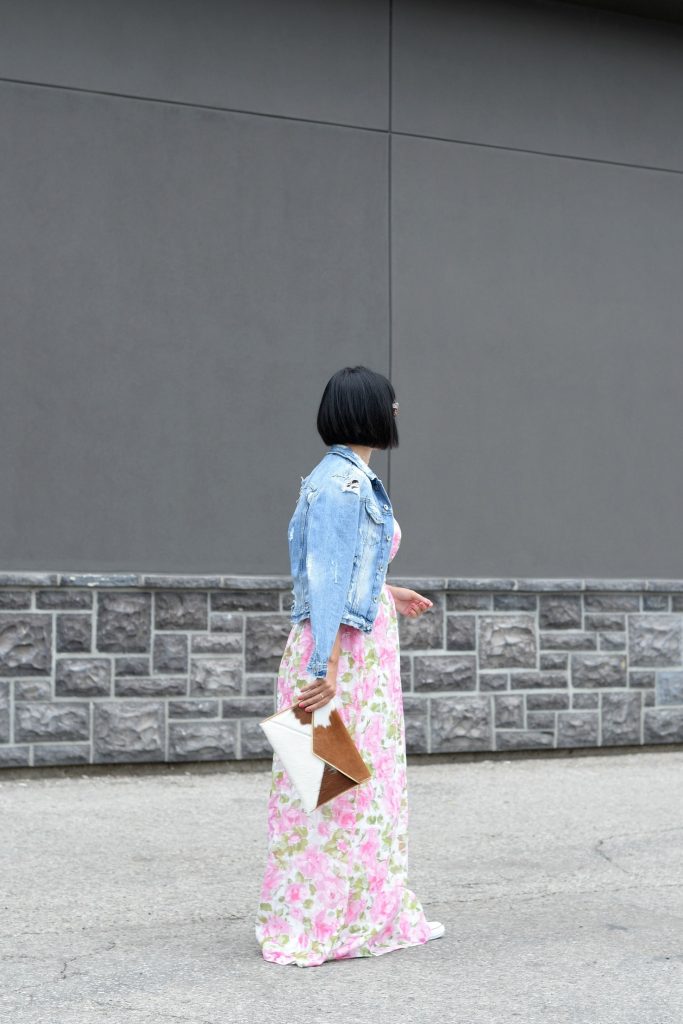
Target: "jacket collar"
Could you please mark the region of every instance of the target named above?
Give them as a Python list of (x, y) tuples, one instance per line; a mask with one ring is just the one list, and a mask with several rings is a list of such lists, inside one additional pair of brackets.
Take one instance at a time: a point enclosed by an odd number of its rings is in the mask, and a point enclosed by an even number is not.
[(336, 453), (346, 458), (352, 462), (366, 474), (371, 481), (375, 479), (377, 475), (357, 453), (347, 445), (339, 444), (334, 444), (329, 447), (327, 454)]

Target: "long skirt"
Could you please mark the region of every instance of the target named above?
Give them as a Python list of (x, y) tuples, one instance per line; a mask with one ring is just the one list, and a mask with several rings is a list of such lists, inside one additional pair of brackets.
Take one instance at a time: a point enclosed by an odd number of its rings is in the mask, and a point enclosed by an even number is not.
[[(268, 852), (254, 931), (265, 961), (315, 967), (329, 960), (377, 955), (428, 941), (430, 931), (422, 905), (408, 885), (408, 806), (405, 736), (397, 616), (393, 597), (385, 584), (380, 594), (380, 604), (371, 633), (342, 624), (336, 691), (342, 702), (339, 712), (371, 773), (371, 778), (307, 814), (279, 758), (274, 752), (268, 808)], [(302, 687), (314, 678), (304, 670), (314, 645), (309, 618), (292, 626), (278, 672), (278, 710), (295, 702)]]

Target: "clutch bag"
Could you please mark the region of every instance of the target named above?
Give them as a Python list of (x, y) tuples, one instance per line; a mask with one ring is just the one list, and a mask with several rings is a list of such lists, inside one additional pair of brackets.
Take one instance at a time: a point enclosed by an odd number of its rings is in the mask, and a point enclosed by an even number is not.
[(294, 704), (282, 709), (259, 723), (282, 763), (301, 800), (304, 810), (309, 813), (346, 791), (371, 778), (371, 772), (361, 756), (339, 712), (340, 702), (337, 693), (327, 704), (310, 712)]

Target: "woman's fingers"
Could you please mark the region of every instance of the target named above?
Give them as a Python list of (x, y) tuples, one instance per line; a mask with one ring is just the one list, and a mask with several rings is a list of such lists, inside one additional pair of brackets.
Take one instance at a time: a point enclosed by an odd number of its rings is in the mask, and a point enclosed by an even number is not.
[(308, 711), (325, 705), (334, 695), (337, 688), (326, 681), (323, 686), (308, 686), (303, 688), (298, 697), (299, 706)]
[(325, 699), (314, 702), (308, 703), (304, 706), (302, 706), (302, 710), (309, 712), (311, 712), (322, 707), (327, 703), (329, 698), (325, 698)]

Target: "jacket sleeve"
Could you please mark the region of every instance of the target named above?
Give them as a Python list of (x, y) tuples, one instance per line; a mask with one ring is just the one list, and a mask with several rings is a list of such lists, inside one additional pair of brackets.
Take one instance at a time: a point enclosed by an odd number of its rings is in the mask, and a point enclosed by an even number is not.
[(332, 479), (321, 489), (312, 503), (308, 514), (306, 568), (308, 583), (311, 625), (314, 642), (313, 650), (306, 669), (318, 678), (326, 677), (329, 657), (337, 635), (344, 610), (352, 573), (358, 533), (360, 512), (360, 496), (355, 489), (343, 488)]

